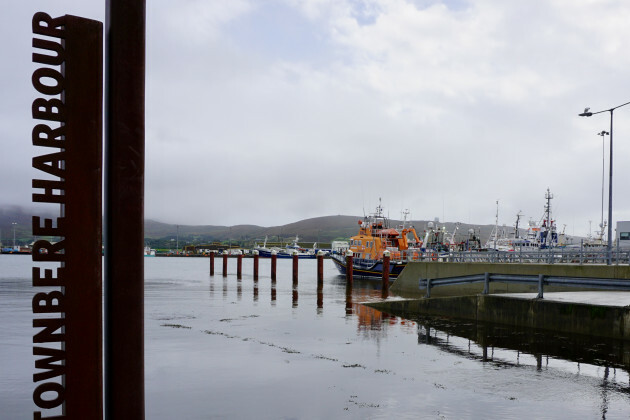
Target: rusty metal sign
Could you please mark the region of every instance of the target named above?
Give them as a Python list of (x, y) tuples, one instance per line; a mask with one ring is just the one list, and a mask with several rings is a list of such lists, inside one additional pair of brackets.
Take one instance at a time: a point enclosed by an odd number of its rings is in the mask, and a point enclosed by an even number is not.
[(144, 204), (145, 132), (145, 44), (146, 6), (144, 0), (106, 0), (106, 32), (105, 145), (105, 323), (105, 418), (113, 420), (126, 419), (144, 419), (144, 235), (143, 226)]
[[(32, 223), (33, 235), (46, 238), (36, 241), (33, 247), (33, 286), (36, 290), (32, 302), (34, 335), (33, 346), (35, 364), (33, 401), (38, 408), (33, 414), (34, 419), (103, 419), (102, 313), (102, 143), (103, 27), (101, 22), (68, 15), (54, 18), (40, 11), (32, 18), (33, 44), (33, 62), (39, 67), (32, 73), (32, 84), (38, 94), (32, 105), (32, 116), (36, 121), (32, 134), (32, 142), (39, 154), (33, 158), (33, 167), (39, 171), (33, 182), (33, 202), (51, 204), (60, 207), (60, 215), (54, 220), (34, 216)], [(59, 267), (51, 268), (49, 262), (59, 263)]]

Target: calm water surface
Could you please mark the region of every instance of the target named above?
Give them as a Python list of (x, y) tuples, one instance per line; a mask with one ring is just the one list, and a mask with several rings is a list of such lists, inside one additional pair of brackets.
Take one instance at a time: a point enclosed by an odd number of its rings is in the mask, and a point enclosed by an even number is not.
[[(243, 260), (243, 280), (237, 281), (235, 274), (221, 278), (221, 261), (217, 260), (215, 277), (208, 276), (208, 258), (145, 258), (145, 363), (147, 419), (223, 419), (418, 418), (443, 419), (480, 418), (507, 419), (534, 418), (628, 418), (630, 414), (630, 391), (627, 343), (602, 342), (437, 319), (404, 320), (363, 306), (358, 302), (381, 299), (378, 282), (356, 282), (350, 294), (330, 261), (325, 261), (325, 286), (318, 297), (315, 261), (301, 260), (297, 292), (292, 287), (291, 260), (278, 260), (278, 279), (274, 289), (269, 278), (269, 260), (260, 260), (260, 278), (257, 284), (252, 281), (252, 260)], [(30, 257), (0, 255), (0, 314), (2, 318), (0, 352), (0, 419), (31, 418), (34, 364), (32, 353), (31, 300)], [(236, 273), (236, 260), (230, 260), (229, 273)]]

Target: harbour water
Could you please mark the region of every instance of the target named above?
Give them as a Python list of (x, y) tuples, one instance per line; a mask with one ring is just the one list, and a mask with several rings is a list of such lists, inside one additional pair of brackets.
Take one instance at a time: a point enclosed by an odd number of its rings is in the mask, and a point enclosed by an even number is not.
[[(408, 418), (451, 419), (474, 418), (510, 419), (531, 418), (627, 418), (630, 411), (629, 355), (615, 353), (615, 343), (571, 339), (535, 331), (516, 331), (438, 319), (406, 320), (363, 306), (360, 302), (382, 299), (378, 281), (356, 281), (350, 292), (330, 261), (325, 261), (324, 287), (318, 295), (315, 260), (300, 260), (298, 290), (293, 289), (291, 260), (279, 260), (277, 283), (272, 288), (269, 261), (260, 259), (260, 278), (256, 284), (252, 278), (252, 260), (244, 259), (242, 281), (236, 278), (236, 260), (231, 258), (227, 278), (222, 277), (219, 259), (214, 277), (210, 277), (207, 258), (145, 258), (145, 341), (146, 419), (233, 419)], [(0, 255), (0, 408), (0, 419), (30, 418), (35, 407), (32, 402), (34, 359), (32, 355), (31, 260), (29, 256)]]

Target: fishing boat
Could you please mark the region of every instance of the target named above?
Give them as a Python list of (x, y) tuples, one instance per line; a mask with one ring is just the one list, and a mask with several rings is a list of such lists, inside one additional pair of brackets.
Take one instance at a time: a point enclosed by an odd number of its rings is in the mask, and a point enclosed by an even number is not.
[(516, 216), (515, 228), (513, 234), (509, 235), (504, 224), (501, 229), (498, 224), (499, 212), (499, 202), (497, 199), (496, 204), (497, 205), (495, 220), (495, 225), (485, 245), (484, 250), (507, 251), (514, 251), (517, 243), (520, 246), (527, 246), (531, 241), (525, 239), (520, 236), (519, 224), (522, 213), (519, 211)]
[[(390, 255), (389, 278), (393, 279), (397, 278), (404, 268), (407, 262), (423, 255), (422, 244), (413, 226), (406, 226), (405, 218), (401, 226), (397, 229), (389, 227), (389, 219), (383, 215), (383, 209), (379, 202), (376, 212), (358, 221), (359, 227), (358, 235), (352, 237), (349, 244), (349, 250), (353, 255), (352, 266), (353, 276), (367, 278), (381, 278), (383, 273), (383, 253), (388, 250)], [(347, 267), (345, 255), (334, 253), (331, 258), (340, 273), (345, 275)]]
[(552, 217), (551, 202), (553, 195), (548, 187), (545, 196), (546, 201), (543, 214), (538, 222), (530, 219), (525, 237), (517, 240), (513, 241), (514, 251), (521, 251), (540, 250), (559, 247), (566, 239), (560, 240), (560, 236), (564, 237), (564, 233), (558, 235), (556, 222)]
[(316, 251), (317, 243), (313, 244), (313, 247), (309, 249), (301, 247), (298, 243), (299, 239), (297, 234), (292, 244), (287, 244), (285, 248), (279, 247), (267, 247), (267, 238), (266, 236), (262, 246), (256, 245), (253, 249), (258, 252), (260, 257), (267, 258), (271, 257), (274, 251), (276, 254), (277, 258), (293, 258), (294, 255), (297, 255), (299, 259), (312, 259), (316, 258)]
[(558, 233), (556, 222), (552, 217), (551, 202), (553, 195), (548, 188), (545, 195), (546, 202), (544, 207), (544, 211), (539, 221), (529, 220), (528, 227), (524, 235), (521, 235), (521, 230), (519, 226), (521, 216), (521, 212), (517, 213), (513, 234), (508, 234), (504, 226), (501, 231), (498, 225), (498, 200), (495, 226), (486, 244), (485, 249), (501, 251), (518, 251), (523, 252), (545, 250), (543, 249), (562, 247), (569, 241), (564, 232)]

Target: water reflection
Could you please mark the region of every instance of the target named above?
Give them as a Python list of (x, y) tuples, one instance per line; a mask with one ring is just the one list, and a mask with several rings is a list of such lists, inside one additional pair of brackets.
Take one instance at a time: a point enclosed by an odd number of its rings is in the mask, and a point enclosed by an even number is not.
[(298, 306), (298, 291), (297, 287), (294, 287), (292, 293), (292, 306), (293, 308), (297, 308)]
[[(261, 282), (250, 282), (248, 274), (240, 284), (244, 298), (236, 304), (238, 283), (234, 272), (225, 279), (207, 277), (207, 261), (200, 259), (146, 259), (146, 372), (147, 419), (258, 418), (479, 418), (502, 419), (541, 418), (627, 418), (630, 406), (627, 345), (598, 340), (594, 343), (556, 335), (540, 336), (538, 331), (521, 334), (511, 328), (495, 329), (465, 321), (421, 319), (421, 324), (369, 308), (361, 302), (380, 300), (384, 294), (379, 282), (355, 280), (349, 296), (344, 277), (339, 278), (331, 265), (322, 287), (318, 287), (314, 263), (305, 262), (299, 289), (301, 308), (292, 310), (291, 264), (281, 265), (278, 284), (270, 288), (269, 261), (262, 262)], [(1, 366), (0, 418), (25, 418), (32, 410), (33, 374), (31, 308), (33, 293), (30, 277), (11, 278), (7, 273), (6, 259), (0, 260), (5, 281), (0, 283), (0, 308), (6, 333), (0, 343)], [(28, 275), (31, 263), (14, 268)]]
[[(459, 344), (451, 343), (451, 338), (456, 337), (465, 338), (480, 348), (484, 350), (485, 357), (481, 357), (481, 361), (494, 361), (494, 349), (498, 348), (511, 351), (514, 355), (514, 361), (506, 360), (495, 360), (502, 363), (518, 365), (521, 355), (528, 354), (536, 358), (536, 364), (539, 369), (543, 367), (543, 356), (547, 365), (549, 358), (566, 360), (579, 363), (586, 363), (598, 366), (614, 367), (628, 370), (630, 366), (630, 343), (626, 341), (572, 334), (559, 333), (541, 330), (511, 327), (500, 325), (439, 318), (418, 317), (418, 343), (427, 344), (437, 346), (446, 351), (468, 357), (476, 357), (469, 343), (468, 349), (462, 349)], [(487, 349), (491, 349), (491, 355), (487, 356)]]
[[(514, 328), (459, 320), (426, 317), (410, 320), (391, 315), (366, 306), (362, 302), (389, 298), (388, 289), (383, 290), (380, 282), (356, 280), (347, 285), (344, 278), (329, 276), (323, 284), (316, 281), (302, 281), (299, 287), (291, 287), (290, 272), (281, 277), (278, 285), (267, 276), (261, 282), (253, 281), (251, 286), (246, 282), (223, 279), (223, 300), (228, 301), (236, 293), (240, 302), (243, 288), (253, 287), (253, 301), (258, 302), (260, 289), (270, 287), (270, 300), (273, 311), (298, 307), (300, 291), (308, 311), (293, 311), (292, 320), (300, 320), (316, 306), (317, 322), (308, 326), (321, 329), (326, 323), (325, 331), (334, 331), (330, 325), (336, 325), (339, 329), (349, 326), (355, 330), (358, 342), (345, 338), (344, 350), (336, 354), (338, 347), (323, 347), (324, 360), (338, 359), (353, 360), (347, 366), (366, 366), (370, 361), (361, 360), (349, 350), (357, 343), (368, 346), (370, 342), (375, 344), (376, 360), (387, 351), (390, 342), (398, 337), (401, 332), (412, 339), (405, 342), (418, 349), (417, 355), (427, 354), (423, 346), (438, 348), (442, 356), (436, 358), (438, 365), (446, 360), (450, 362), (448, 369), (435, 368), (433, 362), (428, 364), (432, 374), (444, 381), (438, 372), (448, 372), (449, 379), (454, 374), (450, 367), (460, 364), (453, 358), (465, 359), (487, 366), (491, 371), (504, 370), (502, 378), (511, 378), (515, 375), (521, 378), (540, 374), (545, 381), (555, 380), (556, 372), (569, 373), (564, 380), (573, 387), (579, 378), (587, 379), (591, 388), (592, 408), (596, 417), (614, 417), (619, 410), (619, 396), (630, 399), (630, 354), (629, 343), (603, 339), (592, 340), (587, 337), (548, 333), (544, 331)], [(250, 342), (270, 342), (267, 337), (256, 339), (254, 331), (258, 330), (254, 323), (264, 323), (265, 309), (254, 305), (256, 309), (238, 318), (252, 324), (246, 330), (235, 322), (215, 328), (228, 336), (246, 338)], [(388, 358), (384, 369), (374, 361), (372, 370), (380, 375), (391, 375), (383, 372), (404, 372), (403, 361)], [(489, 374), (480, 373), (474, 377), (482, 388), (492, 389), (493, 385), (483, 381)], [(285, 340), (294, 346), (293, 336), (300, 333), (288, 334), (283, 330), (281, 338), (274, 337), (279, 344)], [(340, 326), (330, 323), (343, 312), (347, 321)], [(455, 374), (467, 379), (471, 372), (457, 368)], [(219, 283), (210, 282), (210, 297), (218, 290)], [(231, 310), (240, 310), (246, 303), (241, 302), (238, 308), (232, 305)], [(414, 350), (407, 347), (403, 354), (413, 354)], [(302, 349), (296, 349), (283, 343), (286, 348), (307, 353)], [(327, 311), (324, 313), (324, 293), (327, 298)], [(519, 380), (506, 379), (505, 383), (520, 383)], [(511, 395), (503, 398), (513, 401)], [(530, 394), (538, 391), (527, 390)], [(323, 357), (319, 352), (315, 357)]]
[(254, 302), (258, 302), (259, 289), (258, 285), (258, 281), (259, 280), (255, 279), (253, 285), (253, 298)]
[(322, 314), (323, 312), (323, 284), (319, 283), (317, 289), (317, 314)]
[(345, 314), (348, 316), (353, 314), (353, 303), (352, 296), (353, 284), (349, 281), (346, 285), (346, 291), (345, 310)]
[[(601, 378), (599, 409), (602, 419), (605, 419), (609, 408), (609, 392), (616, 392), (630, 396), (630, 342), (612, 339), (560, 333), (524, 328), (519, 328), (490, 324), (430, 317), (418, 317), (418, 344), (434, 346), (448, 353), (505, 368), (517, 368), (527, 366), (527, 357), (534, 362), (537, 371), (548, 370), (550, 362), (559, 370), (566, 366), (568, 370), (579, 376), (583, 374), (584, 365), (596, 367), (595, 376)], [(617, 380), (617, 369), (624, 373), (625, 385)], [(614, 380), (610, 380), (611, 368), (614, 373)]]

